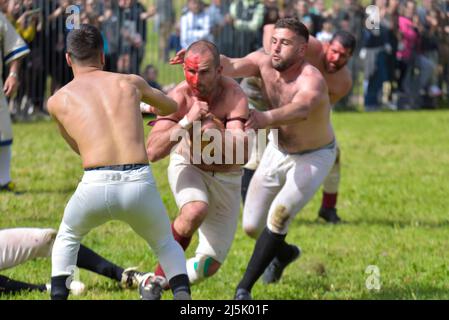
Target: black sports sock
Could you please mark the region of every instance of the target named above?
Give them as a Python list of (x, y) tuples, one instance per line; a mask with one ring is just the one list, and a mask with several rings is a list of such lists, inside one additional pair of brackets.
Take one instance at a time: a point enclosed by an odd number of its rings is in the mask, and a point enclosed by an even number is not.
[(46, 290), (46, 286), (45, 284), (41, 285), (36, 285), (19, 281), (14, 280), (5, 276), (0, 275), (0, 294), (4, 293), (8, 294), (12, 293), (16, 293), (22, 291), (38, 291), (45, 292)]
[(293, 246), (285, 242), (285, 239), (281, 244), (279, 248), (276, 256), (281, 262), (285, 262), (289, 260), (290, 260), (294, 253), (293, 248)]
[(252, 178), (255, 172), (255, 170), (252, 170), (244, 168), (244, 172), (242, 177), (241, 190), (241, 194), (243, 206), (245, 203), (246, 197), (249, 185)]
[(190, 295), (190, 285), (188, 276), (185, 274), (180, 274), (173, 277), (169, 280), (169, 285), (174, 295), (176, 295), (177, 292), (181, 291), (185, 291), (189, 293)]
[(51, 299), (54, 300), (67, 300), (70, 291), (67, 287), (67, 279), (70, 277), (67, 275), (63, 275), (61, 276), (52, 277), (51, 280)]
[(262, 233), (259, 237), (257, 241), (251, 258), (244, 275), (237, 288), (247, 289), (245, 290), (251, 291), (254, 284), (262, 274), (271, 261), (276, 255), (286, 236), (273, 233), (266, 226)]
[(77, 265), (79, 267), (96, 273), (121, 282), (122, 274), (124, 269), (116, 265), (102, 257), (90, 249), (86, 247), (81, 244), (78, 254)]

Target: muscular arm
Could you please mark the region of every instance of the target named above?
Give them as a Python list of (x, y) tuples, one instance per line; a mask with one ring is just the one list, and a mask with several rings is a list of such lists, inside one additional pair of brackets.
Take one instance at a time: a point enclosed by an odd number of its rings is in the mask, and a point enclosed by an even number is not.
[[(173, 119), (175, 121), (167, 120), (159, 120), (162, 118), (159, 117), (148, 137), (146, 146), (147, 152), (148, 157), (150, 162), (155, 162), (164, 158), (169, 155), (172, 149), (179, 141), (179, 139), (173, 139), (176, 141), (171, 141), (170, 137), (176, 136), (175, 130), (180, 130), (181, 126), (177, 123), (183, 116), (179, 111), (165, 118)], [(171, 97), (178, 103), (181, 104), (183, 98), (175, 89), (168, 95)]]
[(261, 51), (257, 51), (249, 54), (242, 58), (230, 58), (223, 55), (220, 56), (220, 61), (223, 68), (223, 75), (235, 78), (241, 78), (255, 76), (260, 76), (260, 70), (259, 63), (265, 54)]
[(142, 96), (141, 100), (146, 103), (154, 107), (157, 114), (162, 116), (172, 114), (178, 110), (178, 105), (174, 100), (167, 96), (159, 90), (151, 87), (144, 79), (139, 76), (135, 75), (129, 75), (130, 80), (138, 89), (141, 92)]

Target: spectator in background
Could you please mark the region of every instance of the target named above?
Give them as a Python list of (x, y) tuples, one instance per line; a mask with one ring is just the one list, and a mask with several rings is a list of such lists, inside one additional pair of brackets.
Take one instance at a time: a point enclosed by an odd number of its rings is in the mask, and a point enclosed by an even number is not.
[(233, 23), (232, 17), (230, 15), (230, 7), (232, 0), (211, 0), (211, 3), (207, 10), (211, 20), (212, 33), (214, 37), (214, 41), (218, 48), (221, 53), (227, 55), (232, 55), (233, 53), (234, 40)]
[(32, 114), (45, 117), (43, 113), (37, 110), (43, 110), (43, 99), (44, 91), (43, 91), (45, 79), (41, 77), (43, 73), (43, 66), (41, 53), (34, 40), (38, 32), (42, 31), (42, 14), (40, 9), (33, 10), (33, 0), (27, 0), (19, 1), (17, 0), (9, 0), (7, 11), (8, 18), (15, 28), (19, 35), (23, 38), (30, 49), (31, 53), (24, 58), (20, 66), (19, 77), (22, 81), (23, 86), (20, 86), (14, 99), (9, 100), (13, 105), (11, 109), (13, 119), (28, 119)]
[(168, 62), (169, 56), (169, 52), (168, 43), (170, 35), (175, 24), (175, 12), (173, 6), (173, 0), (156, 0), (156, 9), (158, 28), (157, 27), (159, 38), (159, 58), (161, 61)]
[[(386, 66), (386, 52), (392, 51), (388, 46), (387, 31), (382, 23), (379, 29), (373, 28), (374, 29), (363, 28), (362, 50), (360, 56), (364, 62), (364, 102), (366, 111), (372, 111), (380, 109), (382, 102), (381, 100), (382, 96), (383, 83), (387, 80), (388, 76)], [(380, 12), (383, 13), (385, 0), (376, 0), (374, 4), (383, 10)]]
[(317, 40), (318, 40), (324, 43), (329, 43), (333, 36), (333, 28), (332, 21), (330, 18), (326, 18), (323, 23), (323, 27), (322, 31), (318, 32), (316, 36)]
[(294, 17), (295, 17), (305, 25), (308, 29), (310, 34), (314, 36), (316, 35), (314, 27), (314, 20), (312, 15), (309, 10), (309, 5), (307, 0), (297, 0), (294, 6), (295, 11), (294, 12)]
[(117, 64), (119, 53), (119, 22), (117, 14), (118, 8), (116, 2), (112, 0), (104, 0), (103, 5), (104, 9), (103, 11), (103, 15), (98, 18), (101, 25), (100, 29), (105, 41), (105, 45), (107, 45), (107, 49), (105, 52), (105, 65), (104, 70), (112, 72), (117, 72)]
[[(407, 0), (402, 8), (402, 12), (399, 18), (399, 28), (401, 40), (397, 54), (398, 62), (400, 70), (399, 88), (404, 94), (405, 102), (398, 105), (398, 108), (402, 108), (406, 109), (419, 107), (420, 97), (429, 85), (435, 66), (431, 61), (423, 56), (420, 52), (420, 35), (418, 31), (418, 19), (416, 15), (416, 3), (412, 0)], [(415, 79), (415, 67), (420, 71), (417, 79)]]
[(119, 9), (118, 13), (120, 34), (119, 45), (119, 55), (117, 65), (118, 72), (123, 73), (128, 73), (139, 74), (139, 67), (144, 55), (145, 44), (146, 40), (146, 20), (141, 19), (141, 14), (147, 10), (137, 1), (133, 0), (119, 0)]
[[(431, 61), (433, 65), (437, 66), (439, 60), (438, 56), (439, 52), (438, 35), (438, 12), (431, 0), (423, 0), (422, 5), (417, 8), (417, 15), (419, 19), (419, 28), (421, 36), (421, 49), (424, 56)], [(429, 96), (434, 97), (440, 96), (442, 93), (440, 89), (437, 85), (438, 80), (437, 77), (437, 68), (435, 68), (431, 78), (431, 84), (428, 90)]]
[(150, 64), (145, 67), (145, 68), (142, 76), (148, 84), (152, 87), (162, 91), (162, 86), (157, 82), (158, 72), (154, 65)]
[(173, 31), (171, 33), (168, 40), (168, 47), (167, 45), (168, 54), (170, 55), (173, 50), (175, 54), (182, 49), (180, 37), (180, 27), (179, 23), (176, 23), (176, 24)]
[(230, 15), (233, 21), (234, 33), (234, 39), (233, 57), (243, 57), (252, 52), (262, 47), (262, 26), (264, 19), (264, 4), (258, 0), (234, 0), (230, 6)]
[(187, 5), (187, 12), (181, 17), (180, 24), (180, 29), (181, 35), (180, 39), (182, 48), (186, 49), (189, 45), (196, 41), (201, 40), (206, 40), (213, 41), (211, 32), (211, 24), (210, 17), (206, 11), (204, 7), (204, 3), (200, 0), (188, 0)]

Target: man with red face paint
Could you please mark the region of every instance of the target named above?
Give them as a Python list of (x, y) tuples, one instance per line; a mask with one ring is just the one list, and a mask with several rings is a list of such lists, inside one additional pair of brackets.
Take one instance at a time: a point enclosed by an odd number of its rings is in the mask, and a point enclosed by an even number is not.
[[(216, 273), (225, 260), (232, 243), (237, 225), (240, 208), (240, 189), (243, 163), (237, 163), (236, 159), (231, 163), (206, 163), (203, 156), (200, 164), (192, 160), (197, 154), (186, 155), (184, 151), (191, 150), (191, 139), (184, 138), (179, 142), (177, 138), (182, 130), (195, 134), (195, 126), (199, 121), (204, 134), (209, 129), (215, 129), (226, 142), (225, 130), (234, 134), (232, 138), (235, 142), (230, 153), (235, 153), (238, 144), (245, 144), (244, 124), (248, 118), (249, 111), (247, 98), (236, 81), (230, 78), (222, 76), (219, 53), (215, 45), (205, 40), (200, 40), (192, 44), (185, 53), (184, 72), (185, 80), (170, 92), (169, 96), (179, 104), (179, 110), (175, 113), (157, 119), (147, 141), (147, 151), (149, 159), (153, 162), (161, 159), (170, 154), (170, 163), (168, 169), (169, 183), (180, 211), (172, 226), (173, 235), (185, 250), (188, 246), (195, 231), (199, 229), (199, 241), (195, 257), (187, 260), (187, 269), (190, 282), (194, 284)], [(162, 287), (166, 285), (164, 273), (159, 264), (153, 276), (141, 286), (147, 289), (145, 295), (147, 299), (160, 299)]]
[[(353, 53), (356, 43), (355, 37), (351, 34), (345, 31), (338, 31), (328, 44), (323, 44), (313, 37), (310, 37), (308, 47), (306, 53), (306, 60), (320, 70), (326, 81), (328, 87), (330, 101), (333, 106), (349, 93), (352, 87), (352, 79), (350, 71), (346, 66)], [(337, 223), (341, 220), (337, 213), (336, 205), (340, 180), (340, 170), (341, 166), (340, 159), (341, 151), (337, 144), (337, 155), (336, 160), (329, 174), (323, 182), (323, 194), (322, 203), (319, 213), (319, 217), (330, 223)], [(257, 237), (262, 230), (264, 221), (263, 217), (257, 217), (253, 215), (243, 217), (243, 227), (251, 237)], [(270, 52), (271, 38), (274, 31), (274, 24), (264, 26), (264, 47), (266, 52)], [(255, 170), (254, 166), (249, 169), (245, 167), (244, 177), (242, 185), (242, 190), (247, 190), (251, 179), (256, 169)], [(181, 50), (172, 61), (172, 65), (178, 63), (182, 60), (183, 53)], [(259, 91), (263, 93), (263, 86), (260, 86)], [(268, 103), (267, 101), (261, 101), (262, 105)], [(246, 191), (241, 197), (246, 198)], [(253, 87), (253, 91), (258, 89)], [(259, 232), (254, 232), (255, 228)], [(261, 151), (259, 147), (258, 152)]]
[(258, 236), (253, 253), (242, 279), (237, 287), (235, 298), (240, 300), (252, 298), (250, 292), (254, 284), (266, 269), (270, 270), (270, 277), (277, 280), (286, 266), (297, 258), (300, 254), (298, 246), (286, 244), (285, 238), (290, 224), (296, 215), (308, 202), (320, 186), (329, 172), (336, 158), (336, 148), (334, 132), (330, 120), (331, 106), (326, 82), (320, 71), (305, 60), (309, 37), (306, 26), (293, 17), (277, 20), (271, 40), (272, 45), (269, 54), (262, 51), (256, 51), (243, 58), (232, 59), (222, 56), (223, 73), (235, 77), (244, 77), (259, 76), (263, 82), (263, 87), (269, 102), (269, 110), (262, 112), (253, 110), (245, 125), (245, 129), (272, 128), (272, 132), (277, 132), (278, 139), (270, 132), (268, 145), (250, 184), (244, 208), (244, 214), (267, 218), (262, 232), (255, 226), (254, 230), (245, 230)]

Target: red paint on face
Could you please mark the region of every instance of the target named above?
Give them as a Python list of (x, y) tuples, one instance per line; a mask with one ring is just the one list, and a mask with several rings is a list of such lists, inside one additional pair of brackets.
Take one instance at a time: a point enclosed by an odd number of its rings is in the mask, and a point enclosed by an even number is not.
[(189, 85), (195, 93), (198, 93), (199, 77), (199, 65), (200, 57), (197, 55), (189, 55), (185, 60), (184, 64), (184, 68), (186, 80)]

